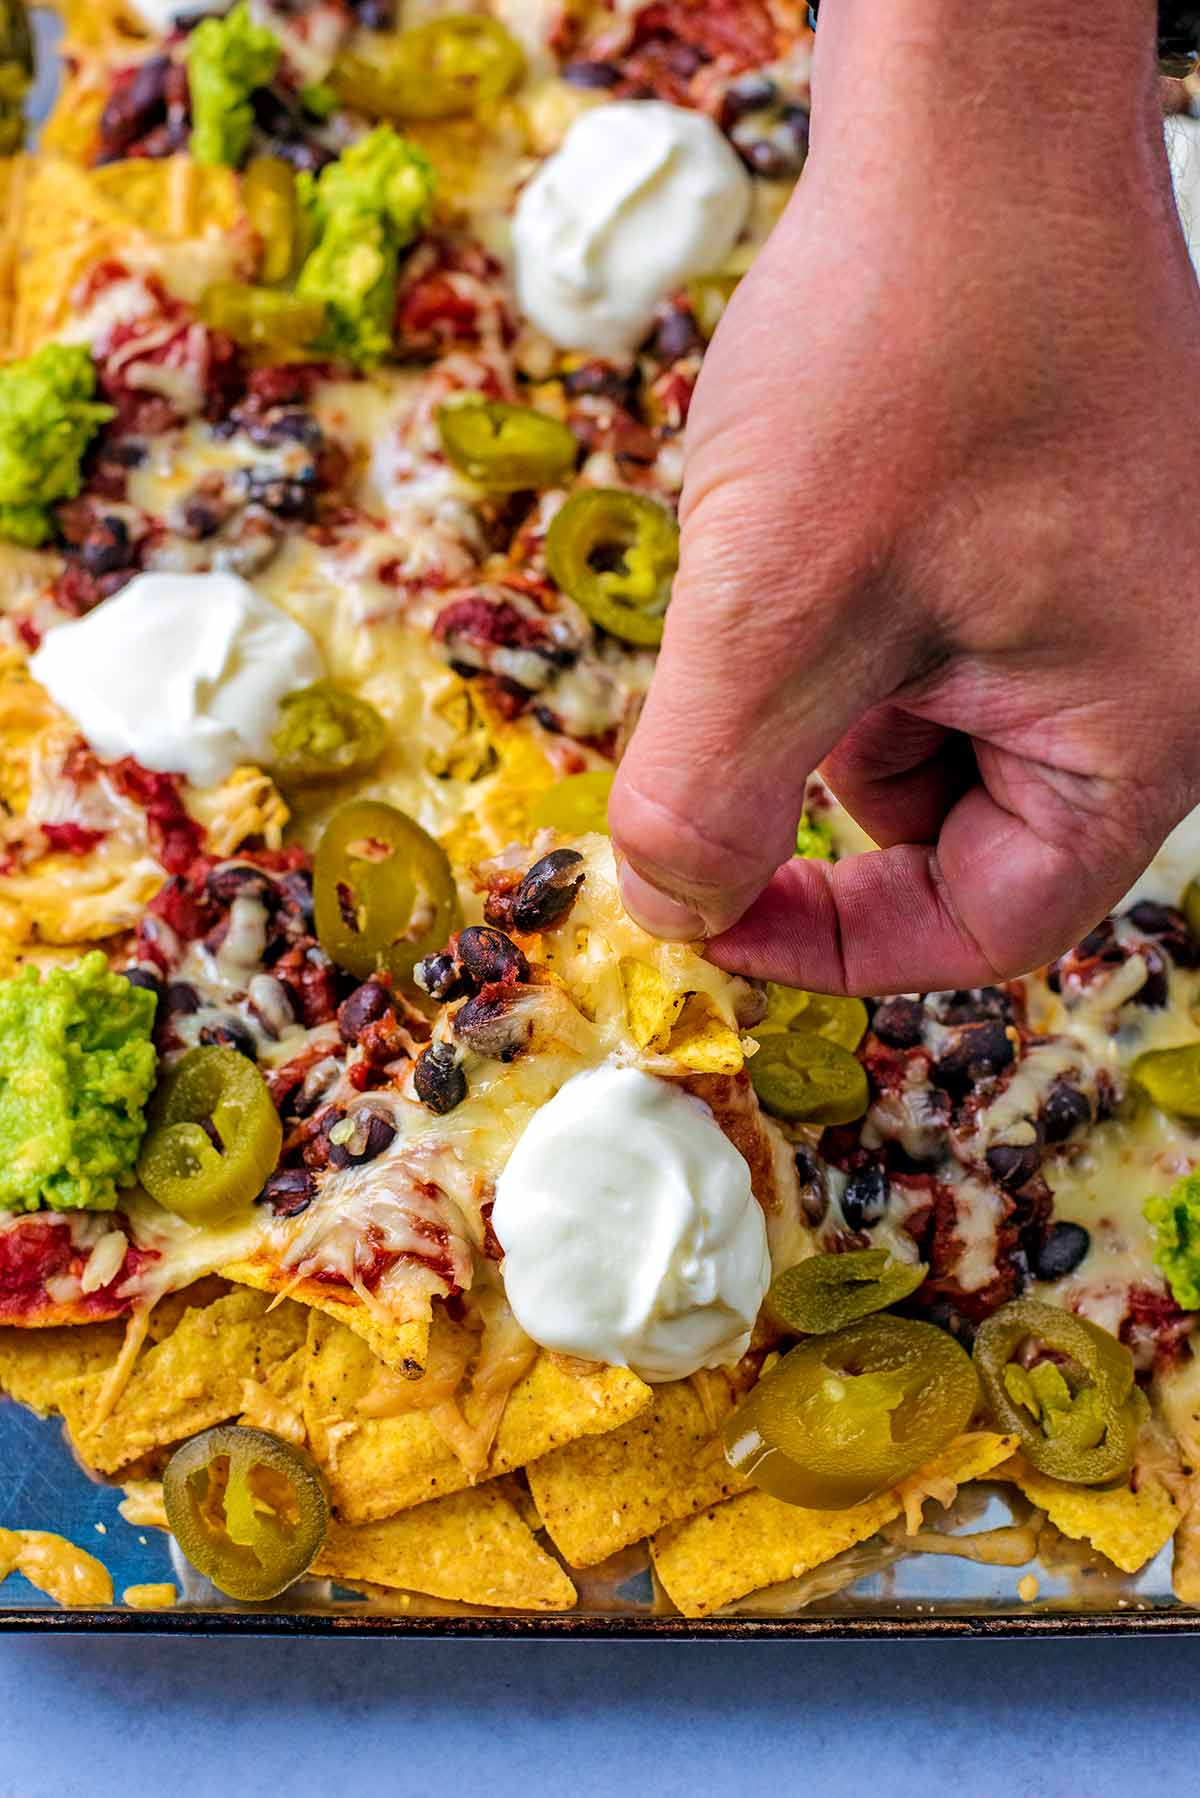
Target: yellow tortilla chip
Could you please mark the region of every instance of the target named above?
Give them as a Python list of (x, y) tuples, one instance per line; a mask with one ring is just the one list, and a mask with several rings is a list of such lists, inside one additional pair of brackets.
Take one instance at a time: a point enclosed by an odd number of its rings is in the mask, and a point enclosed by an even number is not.
[(302, 1347), (269, 1370), (261, 1379), (244, 1379), (240, 1423), (264, 1430), (299, 1447), (305, 1446), (307, 1435), (303, 1414), (303, 1390), (308, 1358), (306, 1348)]
[(57, 1394), (75, 1448), (86, 1464), (106, 1474), (127, 1465), (151, 1450), (181, 1440), (237, 1414), (243, 1407), (243, 1381), (260, 1378), (303, 1343), (306, 1327), (304, 1308), (285, 1302), (271, 1309), (260, 1294), (240, 1290), (201, 1309), (187, 1311), (172, 1334), (140, 1355), (126, 1387), (109, 1416), (96, 1428), (91, 1427), (105, 1374), (89, 1373), (63, 1383)]
[(11, 1327), (0, 1328), (0, 1391), (44, 1416), (58, 1410), (57, 1391), (64, 1381), (81, 1379), (91, 1374), (102, 1373), (117, 1359), (125, 1336), (124, 1322), (115, 1321), (95, 1324), (34, 1329)]
[[(426, 1411), (416, 1410), (397, 1416), (367, 1417), (356, 1407), (364, 1379), (362, 1347), (339, 1326), (316, 1322), (310, 1331), (304, 1412), (310, 1448), (326, 1474), (334, 1507), (346, 1523), (368, 1523), (470, 1485), (470, 1478)], [(619, 1427), (650, 1403), (652, 1390), (626, 1369), (605, 1368), (583, 1374), (567, 1371), (561, 1363), (542, 1353), (513, 1389), (501, 1418), (484, 1478), (510, 1471), (575, 1440)], [(478, 1410), (469, 1393), (461, 1406), (468, 1425), (478, 1422)]]
[(625, 994), (627, 1020), (630, 1032), (638, 1048), (655, 1053), (665, 1052), (673, 1026), (683, 1009), (687, 995), (672, 988), (658, 971), (648, 964), (631, 957), (622, 957), (620, 964), (621, 979)]
[(578, 1598), (572, 1583), (558, 1563), (541, 1547), (507, 1495), (489, 1484), (434, 1500), (380, 1522), (354, 1527), (334, 1522), (312, 1572), (352, 1586), (358, 1582), (413, 1591), (444, 1599), (508, 1610), (555, 1611), (571, 1609)]
[(457, 823), (440, 838), (454, 866), (463, 870), (513, 843), (527, 841), (532, 831), (531, 809), (538, 796), (554, 783), (556, 776), (534, 728), (526, 722), (505, 720), (490, 707), (482, 694), (472, 693), (471, 702), (496, 756), (496, 770), (473, 783), (471, 800)]
[(254, 266), (254, 242), (241, 203), (238, 177), (228, 168), (198, 165), (182, 155), (161, 160), (137, 159), (89, 169), (60, 155), (37, 160), (23, 189), (20, 208), (13, 339), (14, 354), (25, 355), (63, 331), (73, 317), (72, 294), (82, 275), (112, 257), (141, 272), (155, 272), (180, 299), (194, 302), (213, 281), (249, 276)]
[(745, 1482), (729, 1468), (693, 1386), (684, 1380), (654, 1387), (653, 1402), (628, 1424), (605, 1435), (586, 1438), (526, 1467), (526, 1476), (540, 1520), (565, 1559), (576, 1568), (595, 1565), (625, 1547), (745, 1489)]
[(1129, 1485), (1105, 1490), (1073, 1486), (1040, 1474), (1018, 1454), (999, 1469), (996, 1477), (1013, 1481), (1028, 1500), (1046, 1513), (1052, 1525), (1072, 1539), (1085, 1540), (1124, 1572), (1135, 1573), (1154, 1558), (1173, 1536), (1180, 1520), (1180, 1509), (1172, 1493), (1152, 1474), (1144, 1474), (1136, 1492)]
[(250, 1260), (231, 1264), (221, 1270), (223, 1276), (235, 1283), (264, 1293), (287, 1294), (289, 1298), (344, 1325), (367, 1344), (373, 1354), (405, 1378), (419, 1378), (427, 1362), (432, 1302), (426, 1297), (426, 1315), (403, 1322), (392, 1321), (370, 1312), (360, 1298), (348, 1288), (339, 1288), (311, 1278), (296, 1282), (293, 1276), (262, 1261)]
[[(819, 1511), (788, 1505), (756, 1490), (734, 1497), (689, 1520), (667, 1526), (651, 1540), (653, 1568), (668, 1596), (685, 1617), (701, 1617), (763, 1587), (796, 1578), (870, 1536), (905, 1510), (905, 1495), (899, 1488), (844, 1511)], [(980, 1432), (959, 1439), (910, 1482), (938, 1496), (944, 1483), (954, 1486), (989, 1473), (1012, 1452), (1013, 1438)]]
[(666, 1054), (692, 1072), (735, 1075), (741, 1071), (745, 1058), (739, 1034), (719, 1018), (705, 994), (688, 995), (678, 1021), (669, 1034)]
[(656, 968), (633, 957), (622, 957), (619, 967), (625, 995), (627, 1023), (636, 1046), (650, 1054), (666, 1054), (692, 1072), (735, 1074), (743, 1067), (745, 1059), (739, 1034), (723, 1021), (704, 994), (683, 992), (670, 984)]

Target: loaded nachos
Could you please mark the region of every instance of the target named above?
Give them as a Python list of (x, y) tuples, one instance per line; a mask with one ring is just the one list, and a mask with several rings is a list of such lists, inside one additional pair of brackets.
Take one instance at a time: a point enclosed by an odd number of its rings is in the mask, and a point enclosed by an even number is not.
[[(960, 1552), (1017, 1566), (1077, 1544), (1131, 1575), (1173, 1540), (1177, 1595), (1198, 1602), (1200, 1376), (1190, 1343), (1200, 1291), (1200, 843), (1185, 829), (1121, 910), (1051, 968), (1001, 987), (860, 1001), (750, 984), (642, 931), (622, 912), (604, 819), (608, 785), (650, 679), (675, 565), (683, 428), (707, 338), (803, 167), (807, 127), (807, 9), (781, 0), (684, 0), (460, 10), (383, 0), (67, 4), (63, 91), (34, 156), (20, 151), (19, 102), (31, 59), (23, 9), (3, 0), (0, 98), (5, 202), (0, 383), (0, 1389), (63, 1423), (77, 1460), (232, 1600), (264, 1604), (301, 1579), (514, 1611), (571, 1610), (581, 1571), (651, 1568), (659, 1606), (692, 1617), (825, 1593), (910, 1551)], [(0, 1570), (21, 1569), (66, 1603), (112, 1600), (97, 1556), (63, 1557), (33, 1519), (0, 1535)], [(831, 859), (866, 844), (814, 777), (796, 852)], [(1013, 1493), (1014, 1526), (957, 1537), (948, 1507), (990, 1481)]]

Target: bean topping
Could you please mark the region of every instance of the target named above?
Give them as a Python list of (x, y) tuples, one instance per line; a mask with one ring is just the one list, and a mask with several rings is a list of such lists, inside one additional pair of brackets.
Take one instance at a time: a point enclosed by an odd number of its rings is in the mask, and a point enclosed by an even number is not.
[(1060, 1221), (1053, 1223), (1031, 1258), (1031, 1268), (1036, 1278), (1045, 1281), (1057, 1280), (1074, 1271), (1084, 1259), (1090, 1247), (1090, 1234), (1084, 1227), (1068, 1221)]
[(357, 1043), (368, 1025), (378, 1021), (393, 1011), (393, 996), (381, 981), (370, 979), (359, 986), (342, 1002), (337, 1011), (338, 1028), (343, 1040), (349, 1043)]
[(457, 959), (464, 974), (478, 988), (492, 983), (528, 981), (529, 965), (521, 950), (500, 930), (486, 926), (468, 926), (459, 935), (457, 946)]
[(1056, 1144), (1067, 1140), (1076, 1128), (1088, 1125), (1092, 1120), (1092, 1107), (1086, 1095), (1063, 1079), (1053, 1085), (1047, 1095), (1043, 1109), (1042, 1122), (1045, 1139), (1048, 1143)]
[(435, 1114), (444, 1115), (456, 1108), (467, 1097), (467, 1082), (452, 1045), (435, 1042), (417, 1060), (414, 1071), (414, 1086), (420, 1100)]
[(465, 988), (459, 967), (454, 956), (446, 952), (440, 952), (426, 957), (415, 965), (413, 978), (417, 986), (437, 1001), (443, 1002), (463, 995)]
[(1013, 1064), (1014, 1056), (1013, 1045), (1001, 1021), (993, 1021), (964, 1025), (957, 1031), (953, 1042), (934, 1065), (931, 1076), (934, 1083), (953, 1093), (963, 1094), (975, 1083), (997, 1074)]
[(876, 1010), (870, 1027), (878, 1039), (891, 1047), (908, 1048), (917, 1046), (922, 1040), (926, 1016), (925, 1009), (919, 1000), (899, 997), (886, 1000)]
[(284, 1218), (294, 1217), (304, 1211), (316, 1196), (316, 1182), (314, 1177), (307, 1169), (287, 1169), (276, 1172), (267, 1180), (261, 1195), (261, 1201), (270, 1205), (276, 1216)]
[(513, 890), (491, 894), (485, 907), (485, 920), (502, 929), (512, 928), (526, 934), (542, 931), (560, 923), (569, 913), (585, 877), (582, 869), (583, 857), (577, 850), (559, 849), (551, 852), (536, 863)]
[(1026, 1145), (998, 1144), (986, 1150), (986, 1161), (990, 1172), (1000, 1186), (1014, 1191), (1022, 1187), (1037, 1174), (1041, 1163), (1042, 1151), (1040, 1142), (1035, 1139)]
[(328, 1132), (330, 1140), (329, 1165), (338, 1168), (362, 1165), (376, 1158), (390, 1145), (396, 1134), (395, 1125), (379, 1112), (365, 1108), (337, 1121)]
[(198, 1039), (201, 1045), (213, 1045), (231, 1048), (252, 1061), (257, 1061), (257, 1046), (252, 1032), (238, 1017), (228, 1014), (222, 1014), (212, 1022), (201, 1026)]
[(868, 1164), (851, 1175), (840, 1201), (842, 1214), (848, 1229), (857, 1232), (871, 1227), (882, 1219), (887, 1210), (889, 1186), (886, 1174), (878, 1164)]

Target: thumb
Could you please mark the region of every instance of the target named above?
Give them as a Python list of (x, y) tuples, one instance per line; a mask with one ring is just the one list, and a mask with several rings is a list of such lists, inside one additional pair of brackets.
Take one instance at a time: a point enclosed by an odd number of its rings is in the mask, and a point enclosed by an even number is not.
[(750, 449), (746, 468), (686, 500), (680, 561), (657, 671), (638, 727), (616, 776), (608, 812), (627, 910), (652, 933), (682, 940), (719, 932), (736, 921), (793, 853), (807, 777), (862, 712), (897, 685), (905, 661), (862, 583), (846, 570), (844, 551), (831, 543), (825, 552), (792, 493), (781, 494), (750, 471), (763, 466)]

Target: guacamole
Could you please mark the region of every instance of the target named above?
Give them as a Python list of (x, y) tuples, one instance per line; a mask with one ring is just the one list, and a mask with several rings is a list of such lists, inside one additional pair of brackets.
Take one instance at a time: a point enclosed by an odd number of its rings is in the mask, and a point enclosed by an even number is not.
[(313, 245), (297, 279), (297, 295), (325, 306), (327, 325), (319, 347), (366, 367), (380, 361), (391, 348), (396, 279), (401, 252), (427, 223), (435, 185), (433, 168), (420, 150), (389, 127), (381, 126), (360, 140), (316, 176), (302, 172), (296, 182)]
[(827, 821), (811, 819), (806, 813), (801, 815), (797, 835), (796, 856), (805, 859), (833, 860), (833, 840), (832, 831)]
[(191, 155), (200, 163), (239, 166), (248, 149), (254, 122), (251, 93), (272, 81), (280, 59), (280, 45), (271, 32), (253, 22), (244, 0), (223, 18), (211, 17), (200, 22), (187, 41), (186, 60), (192, 115)]
[(48, 539), (54, 527), (50, 508), (57, 501), (75, 496), (81, 490), (81, 462), (92, 438), (101, 425), (114, 415), (111, 407), (94, 401), (96, 376), (87, 348), (49, 343), (29, 357), (0, 368), (0, 535), (34, 548)]
[(109, 971), (103, 954), (94, 950), (72, 968), (53, 968), (40, 977), (30, 966), (0, 984), (0, 1209), (109, 1210), (117, 1203), (117, 1187), (133, 1184), (135, 1161), (145, 1127), (144, 1110), (155, 1082), (157, 1056), (150, 1038), (156, 1004), (152, 994)]
[(1179, 1179), (1169, 1196), (1152, 1197), (1145, 1205), (1145, 1217), (1153, 1225), (1155, 1235), (1154, 1262), (1165, 1275), (1172, 1294), (1178, 1304), (1185, 1310), (1200, 1310), (1200, 1173), (1193, 1173)]

